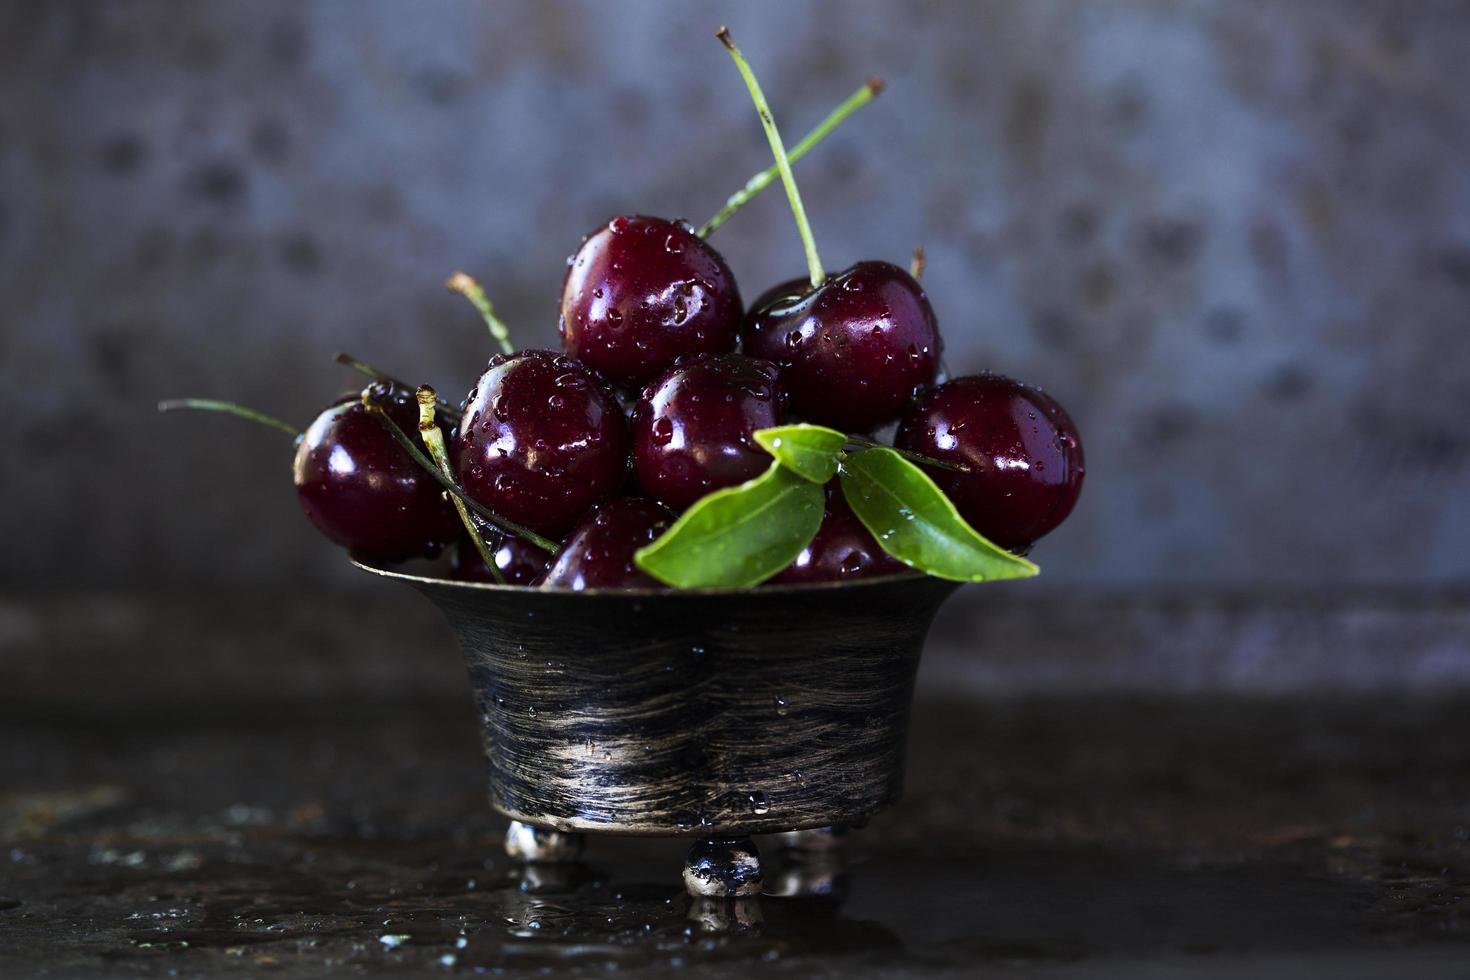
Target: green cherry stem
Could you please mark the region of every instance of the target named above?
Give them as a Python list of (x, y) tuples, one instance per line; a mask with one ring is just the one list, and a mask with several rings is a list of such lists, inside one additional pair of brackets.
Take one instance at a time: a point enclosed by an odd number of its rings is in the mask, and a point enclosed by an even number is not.
[[(873, 77), (838, 106), (788, 152), (788, 162), (793, 164), (803, 157), (855, 111), (871, 102), (884, 88), (883, 80)], [(775, 164), (754, 176), (738, 191), (729, 197), (722, 209), (697, 230), (697, 234), (703, 238), (707, 237), (727, 220), (780, 176), (779, 166)]]
[[(333, 356), (335, 361), (371, 379), (391, 384), (397, 387), (405, 389), (413, 387), (400, 379), (380, 369), (345, 352), (339, 352)], [(438, 405), (442, 410), (453, 413), (454, 409), (448, 402), (442, 399), (438, 399)]]
[(959, 472), (970, 472), (970, 467), (963, 464), (942, 460), (885, 444), (864, 436), (856, 435), (848, 435), (848, 442), (866, 448), (883, 448), (892, 450), (902, 457), (912, 462), (947, 470)]
[(156, 405), (160, 414), (183, 410), (200, 410), (220, 412), (230, 414), (280, 430), (298, 438), (302, 436), (302, 430), (280, 419), (232, 402), (207, 399), (186, 398), (161, 401)]
[(926, 268), (926, 257), (925, 252), (922, 246), (916, 246), (913, 251), (909, 269), (910, 275), (917, 281), (921, 281)]
[(754, 103), (772, 151), (796, 221), (806, 255), (811, 284), (814, 288), (822, 285), (826, 277), (825, 271), (817, 252), (812, 233), (782, 140), (765, 97), (753, 72), (733, 40), (727, 27), (723, 27), (715, 34), (725, 46), (742, 77)]
[[(453, 478), (453, 472), (442, 431), (437, 422), (437, 395), (432, 387), (426, 385), (418, 388), (415, 393), (419, 409), (419, 427), (420, 437), (440, 471), (447, 478)], [(460, 497), (450, 497), (473, 544), (497, 583), (503, 585), (507, 583), (483, 537), (474, 518)]]
[(366, 389), (362, 397), (363, 405), (419, 466), (424, 469), (451, 494), (492, 525), (521, 537), (537, 547), (549, 553), (556, 553), (560, 544), (524, 527), (501, 517), (468, 496), (453, 479), (444, 475), (434, 463), (415, 445), (413, 441), (373, 399)]
[(345, 352), (339, 352), (334, 355), (335, 361), (371, 379), (391, 384), (401, 388), (409, 387), (406, 382), (380, 369)]
[(476, 308), (484, 320), (492, 337), (505, 354), (514, 354), (515, 348), (511, 341), (508, 327), (496, 314), (484, 290), (475, 279), (462, 271), (457, 271), (445, 281), (449, 289), (466, 297)]

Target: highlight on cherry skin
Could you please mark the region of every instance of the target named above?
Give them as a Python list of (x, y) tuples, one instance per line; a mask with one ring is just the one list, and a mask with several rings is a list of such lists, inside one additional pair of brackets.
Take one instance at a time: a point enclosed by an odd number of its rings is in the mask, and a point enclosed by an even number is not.
[(496, 355), (467, 397), (456, 440), (456, 470), (461, 487), (468, 496), (505, 518), (550, 537), (559, 537), (577, 523), (591, 506), (621, 489), (627, 472), (629, 439), (624, 412), (611, 388), (585, 365), (562, 354), (544, 350), (524, 350), (512, 355)]
[(1071, 512), (1079, 496), (1085, 472), (1083, 448), (1074, 424), (1060, 404), (1039, 389), (993, 373), (955, 378), (922, 394), (906, 412), (895, 435), (896, 447), (968, 467), (967, 472), (926, 467), (927, 472), (976, 531), (1003, 548), (1021, 553), (1061, 523)]
[(734, 277), (723, 257), (687, 224), (654, 217), (634, 215), (615, 217), (586, 238), (569, 261), (561, 293), (559, 327), (565, 351), (620, 387), (636, 387), (661, 373), (683, 355), (734, 350), (744, 306)]
[(684, 509), (710, 492), (757, 477), (770, 465), (771, 458), (753, 441), (754, 431), (783, 424), (786, 417), (786, 391), (772, 362), (732, 353), (700, 355), (680, 361), (644, 389), (633, 410), (631, 418), (635, 476), (645, 492), (669, 506)]
[[(318, 415), (298, 443), (293, 466), (293, 480), (299, 504), (310, 521), (332, 541), (364, 556), (391, 561), (434, 556), (462, 533), (460, 522), (437, 482), (407, 455), (362, 403), (358, 394), (345, 395)], [(373, 398), (405, 432), (417, 432), (418, 409), (412, 392), (393, 384), (372, 385)]]

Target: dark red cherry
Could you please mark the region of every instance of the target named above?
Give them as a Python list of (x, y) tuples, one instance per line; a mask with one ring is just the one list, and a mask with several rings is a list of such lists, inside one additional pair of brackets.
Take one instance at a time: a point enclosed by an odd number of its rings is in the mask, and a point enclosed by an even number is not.
[(907, 566), (885, 552), (849, 507), (836, 481), (826, 487), (826, 506), (822, 523), (816, 535), (793, 563), (769, 581), (779, 584), (792, 584), (859, 579), (899, 573), (907, 570)]
[[(515, 535), (504, 535), (493, 552), (493, 558), (508, 585), (530, 585), (547, 570), (551, 557), (548, 553)], [(495, 583), (495, 578), (470, 540), (462, 536), (451, 554), (450, 578), (461, 581)], [(493, 543), (493, 536), (487, 543)]]
[[(434, 556), (464, 531), (458, 517), (437, 482), (408, 456), (354, 394), (325, 409), (308, 427), (297, 448), (292, 472), (299, 504), (313, 524), (333, 541), (363, 555), (391, 561)], [(383, 385), (375, 386), (376, 400), (406, 434), (418, 432), (418, 408), (412, 391)]]
[(496, 355), (468, 397), (458, 435), (457, 473), (464, 492), (499, 515), (553, 538), (568, 530), (594, 503), (618, 491), (626, 477), (629, 440), (624, 413), (611, 389), (585, 366), (559, 353), (528, 349), (512, 355)]
[(685, 224), (647, 216), (619, 216), (588, 237), (569, 261), (560, 304), (560, 328), (564, 349), (617, 385), (632, 387), (656, 377), (681, 356), (695, 353), (730, 351), (735, 348), (743, 309), (736, 281), (724, 259)]
[(934, 381), (942, 348), (936, 318), (921, 286), (907, 271), (886, 262), (865, 261), (831, 277), (814, 291), (807, 280), (795, 280), (766, 291), (751, 309), (741, 333), (744, 353), (778, 362), (791, 396), (791, 409), (796, 416), (847, 431), (866, 431), (895, 419), (920, 387)]
[(772, 459), (752, 439), (753, 431), (785, 422), (786, 395), (775, 364), (733, 353), (700, 355), (678, 363), (643, 391), (630, 418), (634, 447), (634, 470), (642, 490), (677, 510), (689, 506), (709, 492), (753, 478), (768, 468)]
[(1057, 402), (1038, 389), (999, 375), (985, 374), (953, 379), (925, 393), (905, 414), (896, 433), (895, 446), (924, 455), (969, 466), (969, 473), (928, 466), (927, 471), (975, 530), (999, 546), (1020, 552), (1057, 526), (1069, 515), (1080, 493), (1085, 467), (1082, 445), (1072, 421)]
[(634, 562), (635, 552), (654, 541), (675, 520), (675, 515), (655, 500), (637, 497), (612, 498), (597, 505), (578, 525), (568, 538), (540, 583), (543, 587), (577, 590), (600, 588), (663, 588), (662, 584), (638, 569)]

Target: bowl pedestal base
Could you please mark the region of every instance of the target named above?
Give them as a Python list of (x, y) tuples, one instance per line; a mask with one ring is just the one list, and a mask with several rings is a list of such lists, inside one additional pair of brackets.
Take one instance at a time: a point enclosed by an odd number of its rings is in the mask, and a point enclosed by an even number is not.
[[(766, 894), (783, 897), (830, 894), (845, 878), (839, 847), (844, 830), (837, 828), (824, 828), (773, 835), (785, 858), (776, 877), (768, 884), (759, 851), (751, 837), (724, 837), (696, 839), (686, 856), (683, 877), (687, 892), (693, 897), (718, 899), (745, 898)], [(520, 821), (510, 821), (503, 845), (508, 856), (532, 869), (574, 866), (581, 861), (587, 835), (539, 827)]]

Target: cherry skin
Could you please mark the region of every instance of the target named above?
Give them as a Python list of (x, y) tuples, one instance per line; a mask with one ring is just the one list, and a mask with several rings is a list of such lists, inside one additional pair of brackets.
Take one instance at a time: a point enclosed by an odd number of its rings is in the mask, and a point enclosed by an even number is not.
[(999, 375), (983, 374), (950, 380), (923, 394), (903, 416), (895, 437), (895, 446), (938, 459), (968, 465), (969, 473), (927, 466), (927, 471), (976, 531), (1001, 547), (1020, 552), (1061, 523), (1072, 510), (1079, 496), (1085, 470), (1083, 449), (1073, 422), (1057, 402), (1040, 390)]
[[(435, 556), (463, 530), (459, 520), (438, 483), (409, 456), (354, 394), (345, 396), (319, 414), (305, 432), (297, 448), (293, 466), (293, 478), (299, 503), (309, 520), (332, 541), (364, 556), (390, 561)], [(375, 399), (406, 434), (418, 432), (418, 408), (413, 393), (402, 388), (374, 385)]]
[(846, 431), (867, 431), (896, 418), (920, 387), (932, 383), (936, 375), (942, 346), (935, 316), (921, 285), (906, 271), (886, 262), (863, 261), (830, 278), (814, 290), (807, 280), (793, 280), (765, 292), (752, 307), (742, 330), (743, 352), (781, 364), (794, 415)]
[(834, 481), (827, 485), (824, 517), (816, 535), (791, 565), (768, 581), (778, 584), (792, 584), (852, 580), (900, 573), (907, 570), (907, 566), (884, 551), (847, 504), (838, 484)]
[(767, 470), (772, 460), (753, 440), (753, 431), (784, 423), (786, 395), (774, 363), (733, 353), (700, 355), (678, 363), (643, 391), (630, 417), (634, 448), (634, 470), (642, 490), (675, 509), (685, 508), (713, 490), (741, 483)]
[[(551, 557), (548, 553), (517, 536), (506, 534), (491, 555), (508, 585), (530, 585), (547, 570)], [(495, 583), (495, 578), (470, 540), (462, 536), (451, 554), (450, 578), (460, 581)]]
[(615, 385), (633, 388), (657, 376), (681, 356), (697, 353), (731, 351), (736, 345), (743, 309), (736, 281), (722, 256), (684, 224), (646, 216), (618, 216), (587, 238), (569, 261), (560, 303), (560, 330), (565, 351), (595, 369)]
[(676, 518), (672, 512), (654, 500), (638, 497), (622, 497), (607, 500), (596, 506), (574, 529), (539, 584), (544, 587), (577, 590), (600, 588), (664, 588), (663, 584), (644, 573), (634, 562), (634, 553), (658, 538)]
[(626, 476), (629, 438), (624, 413), (611, 389), (585, 366), (559, 353), (528, 349), (512, 355), (496, 355), (467, 398), (458, 435), (456, 470), (464, 492), (497, 514), (541, 534), (558, 538), (595, 503), (619, 490)]

